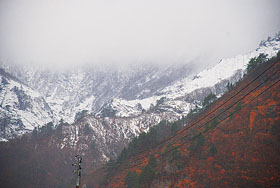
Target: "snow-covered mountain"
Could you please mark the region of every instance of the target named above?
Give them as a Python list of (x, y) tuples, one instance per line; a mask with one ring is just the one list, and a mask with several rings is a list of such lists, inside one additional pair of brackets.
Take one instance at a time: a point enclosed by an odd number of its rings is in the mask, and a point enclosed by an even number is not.
[(264, 42), (255, 50), (233, 58), (223, 59), (216, 65), (206, 70), (204, 70), (195, 75), (180, 79), (164, 88), (157, 91), (154, 96), (145, 98), (140, 100), (132, 100), (114, 99), (103, 107), (100, 113), (104, 111), (114, 111), (116, 116), (123, 117), (136, 115), (141, 113), (141, 109), (139, 106), (146, 110), (160, 102), (159, 108), (165, 106), (166, 111), (178, 111), (178, 116), (187, 114), (189, 109), (197, 104), (201, 103), (208, 94), (213, 93), (219, 97), (227, 90), (227, 84), (229, 83), (233, 84), (240, 80), (246, 72), (247, 65), (251, 58), (257, 57), (260, 54), (266, 54), (268, 59), (274, 56), (280, 51), (280, 34), (273, 39), (270, 39)]
[(68, 122), (73, 122), (75, 118), (76, 113), (83, 110), (86, 110), (90, 113), (97, 113), (100, 109), (103, 106), (113, 99), (116, 98), (121, 98), (126, 100), (135, 99), (142, 99), (153, 96), (155, 92), (166, 87), (166, 86), (183, 77), (189, 76), (194, 71), (191, 65), (182, 65), (163, 67), (152, 65), (138, 66), (121, 69), (117, 69), (113, 68), (112, 70), (105, 68), (85, 68), (64, 72), (52, 72), (47, 70), (43, 70), (35, 68), (29, 68), (16, 66), (11, 64), (3, 63), (2, 67), (8, 72), (12, 74), (24, 83), (43, 95), (56, 116), (63, 119)]
[(32, 89), (2, 69), (0, 69), (0, 125), (0, 140), (5, 141), (5, 140), (31, 131), (36, 127), (41, 126), (53, 120), (54, 118), (52, 109), (49, 106), (42, 95)]
[[(262, 53), (266, 54), (270, 57), (274, 56), (280, 49), (280, 35), (263, 43), (254, 51), (228, 59), (224, 59), (211, 68), (195, 74), (196, 70), (190, 65), (181, 65), (162, 67), (152, 65), (138, 66), (121, 69), (85, 68), (64, 72), (54, 72), (43, 69), (26, 67), (10, 64), (6, 61), (2, 61), (0, 65), (2, 67), (0, 96), (1, 106), (1, 138), (6, 139), (29, 131), (50, 121), (58, 122), (61, 118), (70, 123), (79, 120), (73, 126), (77, 125), (81, 122), (86, 122), (97, 139), (97, 145), (106, 146), (111, 138), (125, 143), (135, 136), (164, 119), (171, 121), (178, 119), (188, 114), (189, 110), (195, 106), (200, 104), (209, 93), (213, 93), (220, 97), (227, 90), (226, 86), (229, 82), (235, 84), (246, 72), (246, 66), (250, 59)], [(80, 139), (76, 132), (76, 128), (70, 128), (65, 131), (65, 144), (75, 142)], [(101, 154), (109, 157), (108, 152), (113, 152), (108, 149)], [(13, 120), (14, 124), (7, 124), (7, 119)]]
[[(257, 57), (260, 53), (266, 54), (268, 58), (275, 56), (280, 49), (279, 44), (280, 44), (279, 40), (279, 36), (273, 40), (265, 41), (260, 47), (253, 51), (245, 54), (239, 55), (233, 58), (223, 59), (216, 65), (209, 69), (203, 71), (194, 76), (193, 79), (185, 78), (166, 88), (161, 91), (163, 95), (165, 95), (170, 98), (175, 98), (180, 97), (202, 88), (212, 87), (216, 84), (226, 80), (227, 81), (232, 83), (236, 82), (236, 77), (240, 79), (246, 71), (247, 65), (251, 58)], [(223, 92), (217, 90), (213, 92), (219, 94)]]

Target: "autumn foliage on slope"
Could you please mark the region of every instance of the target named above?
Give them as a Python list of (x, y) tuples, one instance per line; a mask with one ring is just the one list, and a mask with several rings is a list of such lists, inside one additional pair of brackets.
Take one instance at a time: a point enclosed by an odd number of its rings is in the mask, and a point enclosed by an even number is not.
[(279, 129), (280, 121), (280, 63), (279, 56), (267, 62), (250, 71), (247, 76), (230, 91), (218, 100), (210, 105), (201, 113), (196, 116), (189, 122), (185, 126), (182, 131), (177, 132), (176, 136), (164, 143), (129, 158), (115, 166), (112, 173), (108, 176), (100, 187), (106, 187), (110, 188), (125, 187), (181, 188), (186, 187), (280, 187), (280, 127)]

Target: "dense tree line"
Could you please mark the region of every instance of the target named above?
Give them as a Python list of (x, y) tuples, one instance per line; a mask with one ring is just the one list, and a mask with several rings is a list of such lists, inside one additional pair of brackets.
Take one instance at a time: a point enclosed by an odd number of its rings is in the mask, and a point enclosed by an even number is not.
[(266, 57), (269, 55), (261, 53), (258, 57), (251, 58), (247, 65), (247, 68), (246, 69), (248, 73), (250, 72), (257, 67), (261, 66), (260, 65), (269, 61), (271, 62), (275, 62), (280, 60), (280, 51), (279, 51), (276, 56), (269, 59), (269, 58)]

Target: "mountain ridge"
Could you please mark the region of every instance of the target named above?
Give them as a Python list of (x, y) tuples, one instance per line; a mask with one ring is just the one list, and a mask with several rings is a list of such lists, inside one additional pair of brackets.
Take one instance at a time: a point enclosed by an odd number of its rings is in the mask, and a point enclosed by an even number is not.
[[(274, 38), (261, 43), (261, 46), (254, 51), (233, 58), (222, 60), (216, 65), (195, 75), (189, 74), (190, 70), (188, 66), (181, 65), (178, 67), (172, 68), (168, 67), (160, 69), (152, 66), (138, 70), (112, 71), (107, 75), (104, 73), (95, 70), (93, 76), (91, 76), (91, 70), (84, 71), (79, 70), (61, 74), (54, 73), (47, 71), (37, 71), (6, 64), (2, 62), (1, 67), (6, 68), (9, 74), (13, 73), (20, 78), (13, 76), (21, 86), (23, 84), (38, 94), (45, 105), (37, 104), (41, 106), (40, 110), (31, 110), (32, 118), (35, 122), (29, 123), (24, 122), (22, 126), (30, 126), (24, 133), (19, 131), (7, 136), (1, 136), (2, 141), (17, 135), (19, 136), (29, 131), (38, 126), (42, 126), (47, 123), (46, 119), (55, 123), (62, 119), (67, 122), (73, 123), (79, 115), (85, 112), (89, 115), (92, 114), (97, 117), (136, 117), (145, 112), (150, 111), (156, 107), (157, 112), (162, 112), (169, 113), (173, 118), (178, 119), (188, 114), (189, 111), (197, 105), (201, 105), (202, 100), (209, 94), (213, 93), (220, 97), (227, 90), (226, 85), (229, 83), (233, 84), (240, 80), (246, 72), (247, 61), (261, 53), (268, 54), (268, 58), (274, 56), (280, 48), (279, 35)], [(147, 95), (141, 92), (136, 95), (132, 94), (136, 99), (122, 98), (128, 95), (121, 92), (134, 90), (135, 86), (145, 88), (143, 91), (150, 93), (148, 98), (143, 96)], [(167, 78), (165, 74), (170, 75), (175, 75), (179, 69), (180, 71), (176, 78), (169, 80), (168, 84), (159, 85), (162, 79)], [(163, 88), (148, 91), (146, 83), (150, 87)], [(1, 91), (2, 104), (4, 101), (5, 92)], [(24, 110), (21, 110), (17, 113), (24, 115)], [(2, 112), (9, 113), (3, 107)], [(2, 120), (6, 118), (2, 115)], [(34, 90), (36, 86), (38, 91)], [(125, 78), (124, 80), (117, 78)], [(120, 89), (116, 89), (121, 85)], [(121, 84), (118, 82), (125, 82)], [(45, 114), (44, 116), (39, 114)]]

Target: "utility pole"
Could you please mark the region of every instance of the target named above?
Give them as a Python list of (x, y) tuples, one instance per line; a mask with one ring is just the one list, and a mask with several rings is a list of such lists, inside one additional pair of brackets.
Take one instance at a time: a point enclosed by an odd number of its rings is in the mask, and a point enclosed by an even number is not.
[(77, 176), (76, 188), (80, 188), (81, 178), (81, 173), (82, 167), (81, 169), (82, 157), (80, 155), (76, 155), (75, 158), (77, 162), (71, 165), (75, 167), (75, 169), (73, 171), (75, 175), (76, 176)]

